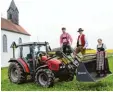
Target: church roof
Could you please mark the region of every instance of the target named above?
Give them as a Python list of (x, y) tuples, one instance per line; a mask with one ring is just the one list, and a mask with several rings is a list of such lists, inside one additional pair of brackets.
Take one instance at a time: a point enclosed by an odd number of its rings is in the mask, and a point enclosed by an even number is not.
[(19, 25), (17, 25), (11, 22), (11, 20), (6, 20), (8, 19), (1, 18), (1, 29), (4, 30), (8, 31), (22, 34), (30, 36), (30, 34), (23, 28)]
[(19, 12), (15, 4), (14, 0), (12, 0), (10, 4), (9, 9), (7, 10), (8, 12), (11, 7), (12, 10), (16, 10), (16, 8), (18, 12)]

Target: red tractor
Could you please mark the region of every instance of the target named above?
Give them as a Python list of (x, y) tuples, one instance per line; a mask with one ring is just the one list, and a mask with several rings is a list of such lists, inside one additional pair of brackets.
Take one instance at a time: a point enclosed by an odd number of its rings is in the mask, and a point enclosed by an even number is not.
[[(79, 55), (78, 54), (74, 59), (72, 55), (68, 53), (68, 55), (63, 53), (62, 50), (52, 51), (50, 47), (48, 42), (39, 42), (23, 43), (18, 45), (17, 46), (15, 42), (13, 42), (11, 47), (13, 48), (13, 59), (12, 57), (9, 61), (10, 63), (8, 71), (8, 75), (11, 82), (19, 84), (19, 83), (23, 83), (30, 80), (34, 81), (35, 83), (40, 85), (44, 87), (50, 87), (54, 85), (54, 81), (57, 77), (61, 81), (71, 81), (74, 79), (74, 75), (76, 75), (76, 79), (79, 81), (84, 82), (95, 82), (105, 77), (101, 77), (97, 78), (96, 75), (96, 55), (85, 55), (81, 60), (81, 56)], [(106, 77), (109, 75), (112, 75), (111, 71), (110, 73), (108, 73)], [(16, 50), (19, 50), (19, 53), (16, 53)], [(16, 56), (19, 55), (18, 57)]]
[[(53, 86), (54, 82), (55, 79), (58, 78), (62, 81), (72, 81), (74, 77), (74, 74), (76, 69), (75, 65), (70, 62), (69, 64), (65, 64), (59, 59), (63, 57), (67, 58), (66, 57), (66, 56), (63, 52), (59, 51), (56, 51), (54, 55), (50, 57), (48, 54), (49, 51), (51, 51), (51, 49), (48, 43), (49, 42), (38, 42), (24, 43), (17, 45), (16, 44), (14, 41), (11, 47), (13, 48), (13, 59), (12, 57), (9, 61), (10, 63), (8, 73), (9, 78), (11, 82), (19, 84), (19, 83), (23, 83), (29, 80), (29, 79), (40, 85), (44, 87), (49, 87)], [(15, 54), (17, 49), (20, 50), (18, 55), (20, 56), (18, 57), (16, 57)]]

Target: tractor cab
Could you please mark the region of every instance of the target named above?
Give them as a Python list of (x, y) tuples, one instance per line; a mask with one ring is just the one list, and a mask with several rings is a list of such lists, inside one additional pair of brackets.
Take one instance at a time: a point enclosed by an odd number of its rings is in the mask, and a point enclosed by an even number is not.
[[(36, 67), (40, 66), (40, 64), (44, 64), (43, 63), (41, 59), (41, 57), (46, 55), (47, 57), (47, 52), (51, 50), (51, 49), (48, 42), (36, 42), (22, 43), (17, 45), (15, 44), (17, 43), (13, 42), (11, 47), (13, 48), (13, 58), (19, 58), (25, 61), (26, 64), (27, 62), (27, 64), (30, 69), (30, 71), (34, 71), (33, 70), (35, 71)], [(17, 52), (19, 53), (17, 54), (16, 52)], [(17, 51), (15, 50), (19, 50)]]

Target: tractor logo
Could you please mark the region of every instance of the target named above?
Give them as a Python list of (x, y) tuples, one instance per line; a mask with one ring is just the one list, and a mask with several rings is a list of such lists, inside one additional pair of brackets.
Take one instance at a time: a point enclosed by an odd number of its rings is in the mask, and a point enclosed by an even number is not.
[(86, 72), (78, 72), (78, 75), (86, 74)]
[(56, 65), (52, 65), (51, 67), (52, 69), (56, 69), (57, 68)]

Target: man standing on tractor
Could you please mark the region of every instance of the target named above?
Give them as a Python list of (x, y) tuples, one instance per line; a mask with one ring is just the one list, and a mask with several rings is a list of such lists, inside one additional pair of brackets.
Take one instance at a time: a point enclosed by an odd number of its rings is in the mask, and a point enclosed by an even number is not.
[(62, 33), (60, 37), (60, 45), (63, 49), (63, 52), (66, 53), (67, 53), (67, 49), (68, 49), (68, 53), (69, 53), (73, 52), (71, 50), (72, 40), (73, 42), (71, 35), (70, 34), (66, 32), (66, 28), (64, 26), (62, 29)]
[(78, 37), (77, 42), (77, 46), (75, 50), (75, 55), (79, 53), (80, 51), (84, 56), (86, 48), (88, 45), (88, 43), (86, 37), (83, 33), (84, 30), (81, 28), (80, 27), (78, 31), (80, 35)]

